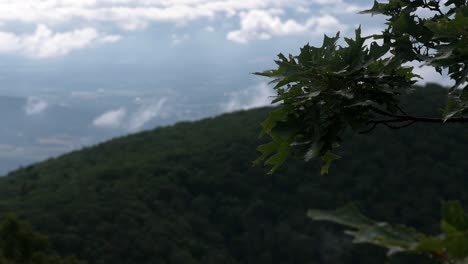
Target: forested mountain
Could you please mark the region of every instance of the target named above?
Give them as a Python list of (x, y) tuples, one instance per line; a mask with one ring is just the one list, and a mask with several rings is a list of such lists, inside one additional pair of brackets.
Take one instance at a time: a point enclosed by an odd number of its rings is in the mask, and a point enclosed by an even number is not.
[[(75, 255), (94, 264), (138, 264), (155, 263), (180, 264), (201, 263), (205, 264), (226, 263), (383, 263), (385, 251), (369, 246), (367, 251), (342, 238), (341, 231), (335, 225), (313, 222), (305, 217), (307, 208), (333, 209), (353, 200), (372, 218), (393, 222), (403, 220), (407, 224), (429, 232), (438, 230), (439, 209), (441, 199), (458, 199), (468, 205), (468, 160), (464, 159), (468, 145), (468, 129), (459, 125), (415, 125), (403, 130), (395, 130), (379, 127), (370, 134), (353, 136), (341, 149), (343, 158), (335, 163), (328, 176), (320, 176), (317, 164), (307, 164), (300, 160), (292, 160), (273, 175), (266, 175), (266, 170), (251, 163), (258, 155), (255, 149), (262, 142), (259, 138), (260, 124), (271, 109), (266, 108), (224, 115), (195, 122), (186, 122), (120, 138), (18, 170), (0, 179), (0, 209), (2, 213), (13, 212), (32, 223), (35, 228), (48, 235), (54, 248), (62, 255)], [(419, 115), (429, 115), (436, 104), (443, 105), (445, 91), (434, 84), (416, 91), (406, 103), (405, 111), (413, 113), (419, 108)], [(391, 260), (396, 262), (413, 261), (400, 256)]]

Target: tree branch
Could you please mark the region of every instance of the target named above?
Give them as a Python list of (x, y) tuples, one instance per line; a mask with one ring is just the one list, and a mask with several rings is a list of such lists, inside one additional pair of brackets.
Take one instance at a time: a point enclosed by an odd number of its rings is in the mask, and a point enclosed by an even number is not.
[(443, 118), (421, 117), (413, 116), (405, 114), (403, 115), (398, 115), (387, 112), (372, 106), (370, 106), (370, 109), (375, 112), (379, 114), (385, 116), (390, 117), (393, 119), (381, 120), (372, 120), (367, 123), (390, 123), (410, 121), (430, 123), (468, 123), (468, 117), (462, 116), (464, 117), (449, 118), (451, 119), (445, 120)]
[(372, 106), (368, 107), (373, 111), (379, 114), (390, 117), (394, 117), (394, 115), (393, 114), (382, 110), (376, 107)]
[(365, 134), (370, 132), (376, 128), (380, 124), (384, 125), (392, 129), (399, 129), (403, 128), (408, 127), (418, 122), (423, 123), (435, 123), (439, 124), (452, 123), (468, 123), (468, 117), (462, 117), (452, 118), (445, 120), (442, 118), (420, 117), (407, 115), (403, 110), (399, 109), (405, 115), (399, 115), (388, 112), (372, 106), (369, 108), (374, 112), (383, 116), (389, 117), (389, 119), (373, 120), (368, 120), (367, 125), (371, 126), (367, 129), (359, 132), (361, 134)]
[(447, 120), (440, 118), (417, 117), (411, 116), (403, 116), (395, 115), (394, 119), (378, 120), (371, 120), (367, 123), (371, 124), (375, 123), (379, 124), (380, 123), (398, 123), (402, 122), (413, 121), (414, 123), (418, 122), (427, 123), (441, 123), (439, 124), (448, 123), (468, 123), (468, 117), (451, 118)]

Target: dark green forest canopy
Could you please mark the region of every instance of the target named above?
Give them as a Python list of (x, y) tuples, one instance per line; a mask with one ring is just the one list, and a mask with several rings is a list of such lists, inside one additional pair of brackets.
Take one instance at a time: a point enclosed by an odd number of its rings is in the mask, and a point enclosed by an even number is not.
[[(332, 209), (355, 200), (370, 217), (384, 221), (399, 222), (430, 232), (438, 229), (440, 200), (445, 199), (458, 199), (468, 205), (468, 194), (465, 187), (468, 182), (467, 128), (456, 124), (417, 124), (403, 130), (394, 130), (378, 127), (371, 134), (349, 136), (339, 154), (345, 158), (335, 162), (328, 176), (319, 176), (318, 164), (306, 164), (300, 160), (291, 160), (272, 176), (266, 176), (266, 170), (251, 163), (258, 155), (254, 149), (263, 142), (258, 137), (261, 123), (271, 109), (267, 108), (228, 114), (191, 123), (186, 122), (116, 139), (105, 143), (15, 171), (0, 180), (0, 209), (2, 213), (15, 212), (49, 236), (53, 247), (63, 255), (76, 255), (92, 264), (181, 263), (383, 263), (385, 252), (379, 249), (359, 250), (366, 246), (357, 246), (344, 239), (336, 226), (309, 221), (304, 213), (310, 208)], [(419, 89), (404, 102), (406, 109), (420, 115), (431, 115), (436, 108), (445, 104), (446, 91), (435, 85)], [(413, 261), (399, 258), (391, 261), (402, 263)]]
[(54, 254), (50, 249), (47, 237), (33, 230), (29, 223), (22, 221), (15, 216), (11, 215), (6, 215), (0, 223), (0, 263), (3, 264), (87, 264), (84, 262), (80, 261), (74, 257), (60, 257)]

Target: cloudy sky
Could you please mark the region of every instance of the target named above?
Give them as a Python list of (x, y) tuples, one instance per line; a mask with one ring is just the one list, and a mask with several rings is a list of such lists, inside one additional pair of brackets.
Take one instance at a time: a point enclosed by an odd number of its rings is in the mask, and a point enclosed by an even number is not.
[(247, 1), (231, 0), (67, 0), (1, 0), (0, 5), (0, 21), (2, 29), (0, 36), (0, 52), (6, 54), (16, 54), (32, 58), (49, 58), (67, 55), (75, 51), (101, 46), (108, 46), (135, 36), (135, 32), (149, 32), (150, 28), (169, 28), (169, 34), (151, 37), (151, 39), (161, 42), (169, 41), (171, 45), (179, 45), (200, 34), (199, 30), (211, 33), (218, 32), (224, 36), (227, 41), (243, 44), (259, 40), (270, 40), (276, 37), (284, 37), (295, 35), (321, 36), (324, 31), (346, 30), (349, 20), (357, 11), (362, 9), (361, 3), (348, 3), (343, 0), (333, 0), (329, 1), (317, 0), (308, 1), (302, 0), (251, 0)]
[[(101, 141), (113, 137), (183, 120), (194, 120), (222, 113), (261, 106), (269, 104), (272, 91), (266, 80), (249, 74), (274, 67), (273, 60), (279, 52), (297, 54), (300, 47), (307, 43), (319, 46), (324, 34), (334, 34), (339, 30), (343, 36), (351, 36), (358, 25), (362, 25), (364, 34), (378, 31), (383, 25), (383, 18), (356, 14), (361, 10), (369, 8), (374, 2), (368, 0), (0, 0), (0, 114), (4, 123), (0, 133), (0, 174), (16, 167)], [(440, 77), (427, 69), (417, 69), (429, 81), (444, 81)]]

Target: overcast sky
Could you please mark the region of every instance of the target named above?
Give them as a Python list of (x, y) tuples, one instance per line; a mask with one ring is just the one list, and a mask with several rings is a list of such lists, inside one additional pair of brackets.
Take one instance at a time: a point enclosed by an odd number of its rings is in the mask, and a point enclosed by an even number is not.
[(2, 32), (0, 34), (0, 52), (4, 54), (16, 54), (32, 58), (48, 58), (67, 55), (73, 52), (98, 46), (106, 46), (110, 48), (116, 43), (132, 37), (137, 32), (148, 32), (151, 27), (171, 28), (166, 35), (155, 35), (152, 39), (158, 42), (169, 42), (173, 46), (183, 44), (202, 31), (223, 35), (226, 41), (242, 44), (260, 40), (270, 40), (276, 37), (286, 37), (294, 35), (320, 36), (324, 33), (347, 29), (356, 12), (369, 5), (360, 2), (348, 3), (343, 0), (250, 0), (246, 1), (236, 0), (40, 0), (1, 0), (0, 5), (0, 23)]

